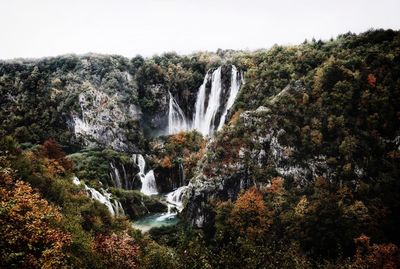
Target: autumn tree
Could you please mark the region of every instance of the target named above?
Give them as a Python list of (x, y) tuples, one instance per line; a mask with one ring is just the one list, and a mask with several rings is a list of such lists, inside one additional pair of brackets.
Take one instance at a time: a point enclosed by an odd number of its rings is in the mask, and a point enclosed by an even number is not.
[(62, 217), (59, 211), (33, 191), (29, 184), (14, 179), (11, 169), (3, 169), (0, 174), (0, 268), (10, 268), (14, 267), (23, 268), (60, 268), (65, 263), (66, 257), (63, 250), (70, 242), (70, 237), (68, 233), (56, 228), (56, 224), (60, 222)]
[(130, 236), (126, 234), (113, 234), (111, 235), (98, 235), (95, 239), (93, 247), (93, 250), (97, 252), (101, 256), (101, 260), (103, 261), (105, 268), (121, 268), (136, 269), (139, 265), (138, 260), (139, 248)]
[(375, 244), (371, 245), (370, 238), (364, 235), (362, 235), (355, 239), (354, 239), (357, 249), (356, 254), (353, 261), (353, 268), (361, 268), (382, 269), (380, 268), (389, 269), (394, 269), (400, 267), (400, 255), (398, 247), (394, 244), (391, 243), (387, 244)]
[(73, 167), (73, 162), (67, 158), (65, 153), (61, 148), (59, 144), (53, 139), (47, 139), (40, 148), (40, 151), (43, 155), (52, 160), (56, 160), (66, 171), (71, 171)]
[(233, 207), (230, 218), (230, 221), (232, 225), (240, 234), (249, 238), (250, 239), (255, 240), (259, 237), (265, 235), (269, 227), (272, 223), (271, 218), (270, 220), (271, 213), (268, 209), (263, 199), (262, 193), (254, 187), (246, 191), (246, 192), (239, 196)]

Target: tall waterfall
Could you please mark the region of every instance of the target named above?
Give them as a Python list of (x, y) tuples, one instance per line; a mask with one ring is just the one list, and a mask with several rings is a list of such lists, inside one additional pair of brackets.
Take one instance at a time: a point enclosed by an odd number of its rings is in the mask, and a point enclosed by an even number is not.
[[(222, 81), (221, 77), (222, 70), (221, 66), (216, 69), (212, 72), (208, 71), (205, 76), (203, 82), (198, 91), (195, 106), (195, 113), (194, 113), (191, 125), (186, 118), (182, 110), (169, 91), (169, 97), (168, 134), (173, 134), (181, 131), (185, 131), (190, 129), (194, 129), (198, 131), (204, 136), (211, 136), (217, 130), (221, 129), (225, 122), (228, 111), (233, 105), (241, 85), (243, 82), (243, 76), (233, 64), (232, 66), (231, 73), (230, 86), (227, 98), (223, 96)], [(211, 89), (207, 92), (207, 84), (211, 81)], [(220, 117), (218, 113), (222, 113)]]
[[(111, 198), (111, 193), (103, 189), (101, 189), (102, 193), (95, 189), (90, 187), (85, 184), (83, 184), (84, 187), (89, 196), (93, 199), (98, 201), (103, 204), (107, 207), (112, 216), (121, 216), (125, 215), (123, 208), (121, 204), (118, 200), (114, 199)], [(73, 183), (78, 186), (81, 184), (80, 180), (76, 177), (73, 178)]]
[(215, 117), (220, 107), (221, 93), (222, 88), (221, 81), (221, 66), (212, 73), (211, 82), (211, 89), (210, 93), (208, 97), (208, 102), (206, 107), (206, 102), (205, 85), (200, 87), (197, 98), (196, 102), (196, 106), (195, 119), (193, 128), (197, 130), (205, 136), (209, 136), (212, 135), (215, 129), (214, 127), (215, 123)]
[(242, 81), (242, 77), (235, 66), (233, 65), (232, 64), (231, 77), (231, 82), (228, 100), (227, 101), (225, 105), (224, 111), (221, 117), (217, 130), (220, 130), (223, 126), (225, 122), (227, 113), (234, 103), (235, 100), (240, 88)]
[(187, 130), (188, 129), (188, 125), (186, 119), (186, 118), (182, 110), (170, 92), (168, 92), (169, 94), (169, 103), (168, 124), (168, 134), (173, 134), (178, 132)]
[(133, 160), (139, 167), (140, 172), (138, 174), (142, 183), (141, 192), (146, 195), (153, 195), (158, 194), (155, 178), (153, 170), (149, 170), (145, 175), (145, 167), (146, 163), (144, 157), (140, 154), (133, 154), (132, 157)]
[(205, 76), (202, 84), (199, 89), (196, 101), (195, 108), (195, 112), (193, 124), (193, 128), (199, 130), (201, 125), (202, 125), (203, 116), (205, 111), (206, 89), (206, 85), (209, 79), (209, 72), (207, 72)]

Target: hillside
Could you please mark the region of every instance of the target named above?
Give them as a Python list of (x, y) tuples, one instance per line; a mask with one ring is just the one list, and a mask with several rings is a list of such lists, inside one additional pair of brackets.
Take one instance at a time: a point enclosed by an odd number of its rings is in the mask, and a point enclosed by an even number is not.
[(131, 59), (115, 55), (66, 55), (52, 58), (0, 61), (0, 257), (0, 268), (395, 268), (400, 265), (398, 228), (400, 220), (400, 32), (389, 30), (371, 30), (358, 35), (347, 33), (328, 41), (314, 40), (295, 46), (279, 46), (257, 51), (219, 50), (215, 53), (203, 52), (190, 55), (171, 53), (145, 58), (138, 56)]

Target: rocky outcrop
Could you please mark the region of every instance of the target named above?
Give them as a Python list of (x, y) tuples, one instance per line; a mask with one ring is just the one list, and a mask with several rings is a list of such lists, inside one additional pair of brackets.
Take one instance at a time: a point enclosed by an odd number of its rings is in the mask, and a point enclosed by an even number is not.
[(170, 192), (178, 188), (187, 184), (185, 177), (183, 168), (182, 164), (176, 164), (170, 168), (156, 167), (154, 170), (157, 184), (157, 188), (160, 193), (165, 193)]
[(116, 195), (121, 203), (127, 217), (132, 220), (135, 220), (146, 215), (153, 213), (157, 213), (166, 212), (167, 208), (166, 204), (159, 201), (158, 199), (147, 196), (137, 191), (117, 190)]
[(140, 189), (141, 187), (141, 182), (139, 176), (138, 177), (139, 169), (136, 164), (130, 163), (125, 164), (121, 162), (112, 160), (110, 163), (110, 171), (109, 173), (111, 181), (115, 187), (120, 188), (127, 190)]
[[(246, 111), (241, 114), (238, 124), (227, 129), (225, 134), (216, 137), (207, 147), (209, 152), (205, 158), (197, 176), (189, 184), (187, 201), (184, 213), (188, 221), (196, 227), (205, 227), (213, 222), (213, 213), (209, 205), (211, 200), (235, 200), (240, 191), (254, 185), (268, 185), (273, 176), (281, 176), (301, 186), (318, 176), (331, 177), (334, 172), (330, 168), (324, 156), (315, 156), (306, 160), (299, 160), (293, 157), (296, 148), (283, 145), (280, 141), (286, 131), (279, 126), (278, 121), (279, 116), (273, 114), (272, 109), (265, 107), (260, 107), (253, 111)], [(281, 93), (271, 99), (271, 107), (281, 99), (302, 94), (304, 90), (300, 83), (289, 84)], [(232, 149), (231, 153), (226, 149)]]
[(141, 109), (136, 105), (123, 102), (123, 96), (118, 93), (108, 94), (95, 88), (87, 84), (86, 91), (79, 93), (79, 99), (80, 111), (71, 111), (71, 117), (70, 126), (78, 138), (82, 138), (84, 145), (90, 147), (110, 147), (116, 150), (123, 151), (133, 151), (137, 150), (137, 146), (135, 142), (132, 138), (141, 134), (139, 123), (142, 115)]

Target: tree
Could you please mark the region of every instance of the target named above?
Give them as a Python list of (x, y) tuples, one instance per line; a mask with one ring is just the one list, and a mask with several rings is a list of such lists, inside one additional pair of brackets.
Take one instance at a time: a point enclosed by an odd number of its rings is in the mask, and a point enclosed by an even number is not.
[(51, 159), (55, 160), (67, 171), (71, 171), (73, 167), (73, 163), (71, 160), (67, 158), (65, 153), (61, 148), (59, 144), (53, 139), (49, 139), (44, 142), (42, 147), (40, 149), (42, 154), (48, 158)]
[(97, 252), (102, 258), (103, 263), (106, 268), (122, 268), (135, 269), (139, 267), (138, 259), (139, 247), (135, 244), (133, 240), (129, 235), (125, 234), (113, 234), (111, 235), (98, 235), (94, 241), (93, 250)]
[(5, 268), (10, 268), (14, 267), (23, 268), (60, 268), (65, 262), (66, 258), (63, 249), (70, 244), (70, 235), (62, 230), (57, 228), (56, 224), (60, 222), (62, 218), (59, 210), (50, 205), (47, 201), (41, 198), (39, 194), (34, 192), (29, 184), (14, 179), (11, 170), (7, 169), (3, 169), (0, 173), (0, 267)]
[(271, 214), (264, 202), (262, 193), (254, 187), (246, 191), (246, 192), (239, 196), (233, 207), (230, 218), (230, 221), (233, 227), (243, 236), (247, 237), (252, 240), (255, 240), (261, 236), (265, 235), (269, 227), (272, 223), (270, 218)]
[(400, 255), (399, 250), (397, 246), (391, 243), (387, 244), (370, 244), (370, 238), (362, 234), (359, 238), (353, 239), (357, 247), (356, 255), (354, 256), (353, 267), (356, 268), (361, 268), (382, 269), (380, 268), (389, 269), (394, 269), (400, 267)]

